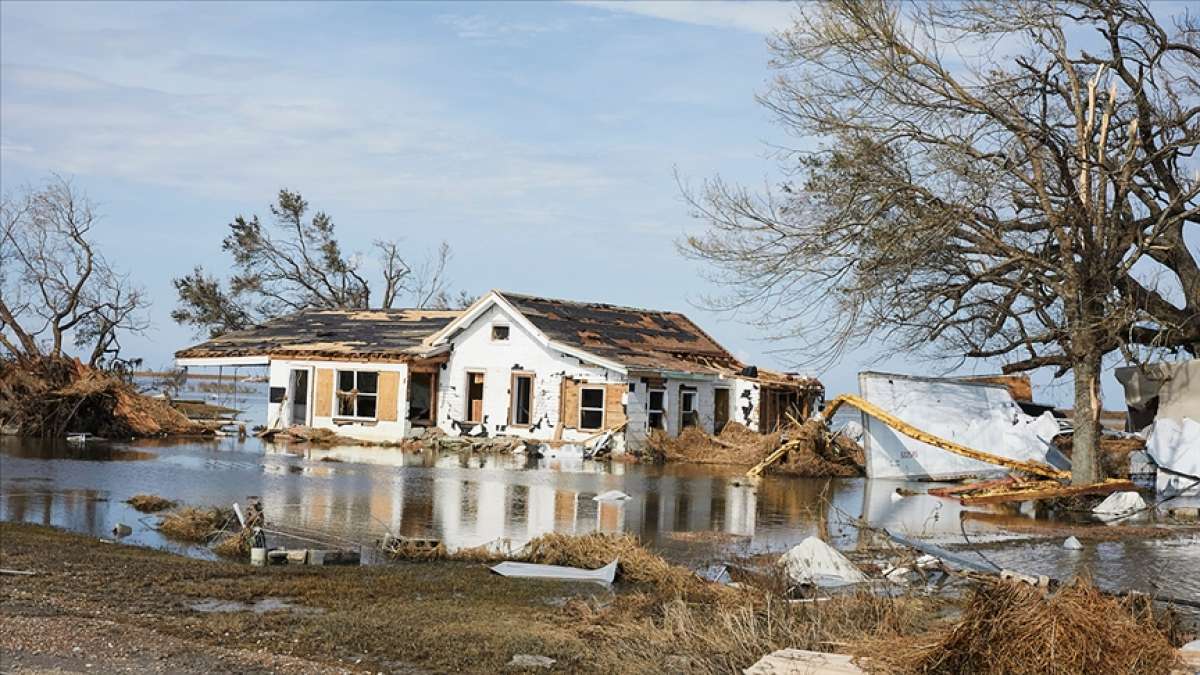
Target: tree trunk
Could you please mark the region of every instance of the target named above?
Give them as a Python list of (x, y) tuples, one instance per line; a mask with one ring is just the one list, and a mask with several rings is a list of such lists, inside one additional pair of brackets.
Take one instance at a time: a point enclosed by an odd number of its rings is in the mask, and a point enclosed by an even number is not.
[(1074, 432), (1072, 444), (1072, 459), (1071, 482), (1077, 485), (1097, 482), (1101, 479), (1099, 460), (1100, 413), (1102, 409), (1100, 390), (1100, 358), (1098, 354), (1077, 360), (1073, 367), (1075, 395), (1074, 400)]

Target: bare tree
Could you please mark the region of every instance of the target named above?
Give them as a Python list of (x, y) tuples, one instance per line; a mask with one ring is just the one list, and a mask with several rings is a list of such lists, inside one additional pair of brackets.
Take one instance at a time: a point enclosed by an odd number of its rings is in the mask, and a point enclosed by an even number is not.
[(1014, 0), (896, 5), (878, 0), (835, 0), (806, 7), (793, 26), (771, 40), (778, 77), (762, 101), (791, 132), (820, 141), (816, 149), (780, 151), (792, 179), (765, 196), (715, 179), (689, 198), (708, 230), (683, 242), (684, 252), (708, 262), (732, 292), (713, 303), (726, 308), (753, 308), (808, 353), (836, 353), (871, 336), (885, 336), (897, 350), (934, 349), (938, 354), (1006, 359), (1006, 373), (1053, 367), (1057, 377), (1071, 371), (1075, 385), (1074, 482), (1098, 479), (1099, 381), (1103, 356), (1118, 350), (1133, 358), (1155, 349), (1200, 353), (1200, 270), (1183, 228), (1200, 224), (1199, 183), (1193, 156), (1200, 139), (1200, 33), (1190, 18), (1162, 26), (1144, 3), (1125, 0), (1075, 0), (1054, 3)]
[[(298, 193), (283, 188), (270, 208), (273, 222), (265, 227), (256, 214), (248, 219), (239, 215), (229, 226), (230, 232), (223, 241), (223, 249), (232, 256), (235, 272), (226, 285), (197, 265), (190, 274), (174, 280), (179, 302), (171, 317), (180, 323), (193, 325), (213, 336), (250, 327), (277, 316), (309, 308), (368, 308), (373, 295), (359, 256), (344, 256), (331, 217), (319, 211), (309, 217), (309, 203)], [(411, 295), (417, 307), (426, 306), (436, 292), (446, 287), (445, 268), (450, 256), (449, 246), (443, 242), (436, 257), (415, 269), (405, 258), (398, 242), (378, 240), (372, 245), (379, 257), (382, 278), (381, 307), (390, 308), (403, 296)]]
[(449, 284), (446, 267), (453, 256), (449, 243), (443, 241), (437, 249), (415, 268), (402, 257), (399, 241), (376, 240), (374, 247), (378, 253), (384, 285), (379, 307), (392, 308), (400, 297), (408, 297), (412, 307), (419, 308), (445, 306)]
[(143, 291), (111, 267), (97, 249), (91, 237), (97, 218), (92, 202), (67, 179), (55, 175), (38, 188), (28, 187), (17, 195), (5, 196), (0, 208), (0, 343), (13, 357), (29, 362), (44, 357), (63, 357), (67, 338), (85, 350), (88, 365), (97, 366), (117, 359), (120, 333), (140, 333), (149, 326), (143, 311), (148, 305)]

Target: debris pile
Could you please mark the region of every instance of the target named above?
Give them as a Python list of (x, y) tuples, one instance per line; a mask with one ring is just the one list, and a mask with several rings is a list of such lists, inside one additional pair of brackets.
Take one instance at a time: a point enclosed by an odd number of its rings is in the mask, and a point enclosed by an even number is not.
[(164, 535), (177, 540), (196, 543), (206, 543), (219, 534), (234, 517), (232, 510), (216, 507), (204, 508), (184, 507), (163, 516), (158, 528)]
[(696, 426), (685, 429), (674, 439), (660, 430), (652, 431), (648, 443), (652, 457), (659, 460), (707, 464), (753, 465), (784, 446), (788, 449), (769, 467), (772, 472), (809, 477), (862, 476), (863, 454), (862, 447), (845, 435), (828, 433), (823, 422), (811, 420), (802, 424), (792, 424), (779, 431), (768, 434), (761, 434), (735, 422), (728, 423), (717, 436), (711, 436)]
[(1077, 581), (1050, 595), (1025, 584), (998, 581), (976, 583), (961, 619), (951, 625), (909, 639), (896, 636), (865, 641), (856, 650), (862, 658), (862, 666), (872, 672), (1002, 673), (1012, 675), (1053, 672), (1076, 673), (1169, 673), (1177, 664), (1177, 653), (1151, 612), (1140, 611), (1102, 593), (1088, 581)]
[(64, 436), (69, 433), (83, 433), (109, 437), (152, 436), (171, 434), (199, 433), (203, 430), (164, 400), (152, 398), (139, 393), (134, 386), (115, 375), (86, 366), (77, 359), (45, 358), (31, 363), (22, 363), (12, 360), (0, 361), (0, 417), (6, 426), (15, 427), (21, 435), (48, 437)]
[(147, 513), (155, 513), (175, 507), (177, 502), (152, 494), (137, 494), (125, 502), (140, 512)]

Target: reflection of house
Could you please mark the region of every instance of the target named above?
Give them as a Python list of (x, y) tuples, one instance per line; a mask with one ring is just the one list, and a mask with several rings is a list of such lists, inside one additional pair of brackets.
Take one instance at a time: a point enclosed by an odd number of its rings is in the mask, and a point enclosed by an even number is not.
[(273, 321), (257, 328), (229, 334), (176, 353), (180, 366), (270, 366), (269, 427), (302, 425), (334, 429), (349, 436), (383, 441), (413, 435), (416, 429), (436, 425), (451, 435), (466, 430), (547, 440), (581, 441), (609, 429), (620, 429), (628, 442), (641, 443), (653, 427), (672, 435), (693, 424), (713, 433), (731, 419), (764, 431), (774, 429), (790, 415), (805, 418), (824, 394), (818, 381), (770, 372), (742, 364), (683, 314), (540, 298), (491, 291), (464, 311), (386, 310), (309, 310)]

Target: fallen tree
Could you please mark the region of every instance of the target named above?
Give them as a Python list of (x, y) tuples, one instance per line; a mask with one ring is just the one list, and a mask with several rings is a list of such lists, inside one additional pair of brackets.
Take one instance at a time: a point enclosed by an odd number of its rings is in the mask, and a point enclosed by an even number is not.
[(202, 433), (203, 429), (176, 410), (165, 400), (151, 398), (137, 391), (134, 386), (115, 374), (85, 365), (80, 360), (61, 357), (44, 357), (24, 360), (11, 359), (0, 361), (0, 424), (23, 436), (56, 437), (71, 433), (88, 433), (106, 437), (154, 436), (166, 434)]

